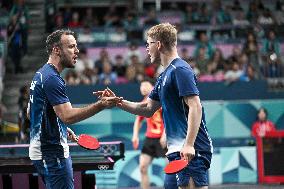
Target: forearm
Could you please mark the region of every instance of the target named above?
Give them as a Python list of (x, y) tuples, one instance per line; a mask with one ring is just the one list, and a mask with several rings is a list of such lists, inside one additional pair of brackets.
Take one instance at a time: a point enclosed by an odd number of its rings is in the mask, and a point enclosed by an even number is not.
[(153, 114), (153, 112), (147, 103), (143, 102), (132, 102), (125, 100), (123, 100), (121, 105), (120, 108), (130, 113), (137, 115), (139, 115), (147, 117), (151, 117)]
[(94, 115), (104, 109), (103, 105), (99, 102), (96, 102), (96, 103), (89, 105), (85, 107), (79, 108), (73, 108), (66, 114), (64, 114), (68, 116), (67, 118), (66, 116), (65, 123), (70, 124), (76, 123), (83, 120), (88, 118)]
[(139, 135), (139, 131), (141, 127), (141, 123), (138, 118), (136, 118), (134, 123), (133, 130), (133, 137), (138, 137)]
[(190, 146), (194, 146), (194, 143), (200, 126), (202, 114), (202, 107), (198, 105), (197, 105), (193, 108), (189, 108), (188, 117), (188, 127), (186, 139), (185, 143)]

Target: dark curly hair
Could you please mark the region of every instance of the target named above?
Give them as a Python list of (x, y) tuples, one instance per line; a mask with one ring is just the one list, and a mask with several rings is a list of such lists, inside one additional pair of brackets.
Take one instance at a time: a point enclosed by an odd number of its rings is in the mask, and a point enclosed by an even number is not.
[(74, 36), (75, 40), (77, 38), (76, 34), (72, 31), (68, 29), (59, 29), (61, 30), (57, 30), (53, 32), (47, 37), (46, 44), (46, 48), (48, 55), (50, 55), (54, 46), (59, 45), (60, 47), (60, 42), (62, 34), (63, 35), (70, 35)]

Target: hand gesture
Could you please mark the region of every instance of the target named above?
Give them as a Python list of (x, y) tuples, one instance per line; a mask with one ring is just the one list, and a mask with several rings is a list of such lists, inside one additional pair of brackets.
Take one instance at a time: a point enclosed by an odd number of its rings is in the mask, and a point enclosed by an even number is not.
[[(121, 97), (116, 97), (115, 93), (108, 88), (102, 91), (97, 91), (92, 93), (97, 96), (99, 99), (105, 101), (106, 99), (110, 100), (114, 99), (115, 102), (118, 102), (112, 106), (117, 105), (122, 105), (122, 102), (123, 98)], [(111, 105), (110, 107), (112, 107)]]
[(105, 108), (112, 108), (112, 107), (117, 105), (118, 104), (122, 102), (123, 98), (121, 97), (102, 97), (100, 98), (99, 99), (99, 103), (101, 103), (101, 105)]

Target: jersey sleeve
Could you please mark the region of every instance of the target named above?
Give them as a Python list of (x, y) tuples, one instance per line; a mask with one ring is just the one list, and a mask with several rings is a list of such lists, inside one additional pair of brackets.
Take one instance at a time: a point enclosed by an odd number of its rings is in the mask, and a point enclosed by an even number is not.
[(47, 97), (48, 100), (52, 106), (65, 103), (70, 101), (66, 94), (66, 87), (64, 82), (59, 76), (53, 75), (46, 79), (46, 80), (44, 83), (43, 88)]
[(149, 95), (149, 99), (150, 97), (151, 99), (156, 101), (160, 101), (158, 90), (158, 88), (160, 85), (159, 84), (159, 80), (158, 80), (155, 85), (153, 89)]
[(177, 67), (175, 70), (175, 83), (178, 90), (179, 96), (182, 97), (186, 96), (199, 95), (199, 91), (197, 87), (196, 78), (195, 74), (194, 73), (190, 68), (184, 67)]

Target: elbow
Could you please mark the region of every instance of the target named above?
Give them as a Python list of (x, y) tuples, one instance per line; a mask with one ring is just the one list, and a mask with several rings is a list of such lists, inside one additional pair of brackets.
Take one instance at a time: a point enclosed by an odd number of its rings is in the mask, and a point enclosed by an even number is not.
[(149, 111), (147, 112), (146, 112), (144, 116), (148, 118), (152, 117), (155, 112)]

